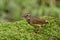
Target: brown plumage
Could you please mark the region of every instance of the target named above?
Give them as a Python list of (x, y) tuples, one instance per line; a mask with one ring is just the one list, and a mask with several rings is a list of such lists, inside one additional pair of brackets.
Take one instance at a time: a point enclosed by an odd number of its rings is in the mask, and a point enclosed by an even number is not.
[(28, 14), (24, 14), (24, 16), (27, 21), (30, 25), (32, 25), (36, 26), (36, 32), (37, 34), (38, 32), (37, 31), (40, 30), (39, 27), (40, 29), (42, 24), (47, 24), (48, 22), (48, 20), (46, 19), (41, 19), (35, 16), (31, 16), (31, 15), (27, 13)]
[(37, 25), (47, 24), (48, 22), (48, 20), (46, 19), (41, 19), (35, 16), (31, 16), (30, 14), (25, 14), (24, 16), (29, 24), (34, 25), (34, 24)]

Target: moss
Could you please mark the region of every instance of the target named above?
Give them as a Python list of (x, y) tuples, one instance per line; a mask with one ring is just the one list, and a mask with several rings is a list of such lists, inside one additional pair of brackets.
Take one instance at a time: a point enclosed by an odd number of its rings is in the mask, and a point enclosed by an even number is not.
[(60, 38), (60, 28), (56, 23), (54, 20), (49, 20), (49, 23), (47, 24), (43, 24), (41, 29), (40, 30), (39, 34), (35, 34), (35, 30), (34, 32), (35, 28), (35, 27), (28, 24), (26, 20), (19, 20), (21, 21), (12, 22), (14, 23), (9, 22), (3, 23), (0, 24), (0, 40), (47, 40), (51, 37), (56, 37), (56, 39), (59, 40), (57, 38)]

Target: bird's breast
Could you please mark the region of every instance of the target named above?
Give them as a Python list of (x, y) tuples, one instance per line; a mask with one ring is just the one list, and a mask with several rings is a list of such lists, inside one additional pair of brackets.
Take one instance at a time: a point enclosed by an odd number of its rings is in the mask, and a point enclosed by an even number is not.
[(27, 20), (30, 25), (30, 19)]

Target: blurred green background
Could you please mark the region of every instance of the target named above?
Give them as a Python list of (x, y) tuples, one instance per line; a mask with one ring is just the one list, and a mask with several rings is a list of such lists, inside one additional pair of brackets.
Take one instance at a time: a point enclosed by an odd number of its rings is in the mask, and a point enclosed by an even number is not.
[[(60, 0), (0, 0), (0, 40), (60, 40)], [(26, 19), (23, 19), (22, 15), (26, 13), (30, 13), (32, 16), (36, 16), (40, 18), (48, 19), (49, 21), (49, 23), (45, 25), (45, 24), (41, 26), (43, 27), (39, 30), (39, 34), (35, 34), (35, 32), (36, 28), (33, 26), (27, 23)]]
[(60, 18), (60, 0), (0, 0), (0, 20), (1, 22), (10, 21), (17, 21), (21, 19), (22, 19), (22, 14), (29, 13), (35, 16), (40, 16), (38, 17), (43, 16), (52, 16), (58, 18)]

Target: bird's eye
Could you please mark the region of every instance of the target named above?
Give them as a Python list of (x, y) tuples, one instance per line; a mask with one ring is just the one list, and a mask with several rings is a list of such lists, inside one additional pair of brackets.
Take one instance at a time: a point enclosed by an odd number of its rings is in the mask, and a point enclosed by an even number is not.
[(26, 16), (28, 16), (27, 14)]

